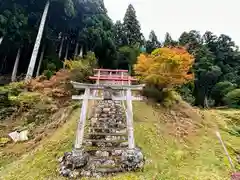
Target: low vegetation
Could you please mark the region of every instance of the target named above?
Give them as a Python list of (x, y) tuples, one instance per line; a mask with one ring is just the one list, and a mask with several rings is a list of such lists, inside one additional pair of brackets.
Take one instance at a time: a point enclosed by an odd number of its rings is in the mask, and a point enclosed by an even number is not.
[[(236, 156), (233, 150), (237, 150), (240, 144), (237, 136), (233, 135), (227, 131), (234, 119), (238, 117), (239, 112), (235, 110), (222, 110), (202, 111), (191, 108), (188, 104), (180, 103), (169, 110), (161, 106), (156, 106), (150, 103), (139, 102), (134, 104), (134, 114), (135, 136), (137, 145), (142, 149), (146, 158), (146, 164), (143, 172), (121, 174), (114, 177), (107, 177), (102, 179), (125, 180), (129, 180), (154, 179), (158, 180), (162, 179), (167, 180), (181, 179), (218, 180), (228, 180), (231, 172), (229, 164), (220, 144), (215, 135), (215, 130), (219, 129), (236, 165), (237, 165)], [(57, 159), (65, 152), (71, 150), (75, 136), (75, 130), (79, 114), (79, 109), (77, 109), (63, 126), (58, 128), (50, 137), (46, 139), (33, 151), (24, 155), (16, 161), (2, 167), (0, 174), (3, 179), (47, 179), (64, 179), (57, 174), (58, 163)]]
[[(67, 67), (66, 69), (55, 72), (49, 77), (42, 75), (28, 82), (20, 82), (12, 83), (8, 85), (0, 87), (1, 97), (2, 100), (0, 104), (0, 147), (1, 153), (0, 166), (8, 164), (30, 151), (41, 143), (42, 139), (52, 135), (53, 131), (57, 129), (65, 123), (72, 112), (79, 105), (71, 101), (71, 94), (76, 93), (70, 84), (70, 80), (81, 82), (86, 82), (88, 77), (93, 71), (96, 61), (94, 54), (90, 53), (85, 58), (80, 61), (78, 60), (68, 61), (66, 62), (74, 64), (71, 68)], [(28, 130), (29, 141), (21, 143), (13, 143), (7, 134), (14, 131), (20, 132), (24, 130)]]

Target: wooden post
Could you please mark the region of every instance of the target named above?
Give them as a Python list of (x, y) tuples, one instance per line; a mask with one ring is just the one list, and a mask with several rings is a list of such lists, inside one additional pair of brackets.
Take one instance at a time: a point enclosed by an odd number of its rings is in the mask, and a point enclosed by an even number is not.
[(80, 118), (78, 125), (76, 136), (75, 147), (75, 149), (80, 149), (82, 147), (84, 134), (84, 130), (87, 114), (88, 100), (90, 93), (90, 89), (88, 86), (85, 90), (84, 97), (83, 99), (81, 111)]
[(232, 169), (233, 169), (234, 172), (236, 172), (236, 170), (231, 158), (223, 141), (219, 132), (217, 130), (216, 135), (218, 138), (221, 144), (228, 159)]
[[(97, 79), (96, 84), (99, 84), (100, 82), (99, 78), (100, 80), (100, 70), (97, 70), (98, 74), (97, 72)], [(94, 96), (98, 95), (99, 93), (100, 92), (96, 89), (95, 91), (94, 89)]]

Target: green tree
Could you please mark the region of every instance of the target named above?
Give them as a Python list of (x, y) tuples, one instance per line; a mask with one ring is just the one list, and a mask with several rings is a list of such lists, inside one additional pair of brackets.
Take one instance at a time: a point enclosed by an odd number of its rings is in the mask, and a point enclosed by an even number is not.
[(124, 32), (123, 23), (122, 25), (121, 21), (116, 21), (116, 24), (115, 22), (113, 30), (114, 36), (114, 40), (117, 47), (120, 47), (126, 45), (128, 42), (126, 34)]
[(161, 47), (161, 43), (159, 42), (157, 37), (154, 31), (153, 30), (150, 32), (149, 39), (146, 43), (146, 52), (150, 54), (154, 49)]
[(123, 31), (127, 38), (127, 44), (123, 44), (126, 45), (133, 45), (138, 44), (138, 45), (142, 44), (143, 34), (142, 36), (140, 24), (138, 20), (137, 19), (136, 12), (133, 6), (130, 4), (128, 7), (124, 17), (123, 27), (124, 31)]
[(140, 51), (140, 49), (138, 47), (134, 46), (132, 47), (128, 46), (124, 46), (119, 49), (118, 58), (118, 66), (119, 68), (128, 69), (130, 73), (131, 71), (132, 73), (132, 67), (134, 63), (135, 65), (138, 55), (139, 57)]
[(225, 105), (224, 99), (225, 97), (229, 92), (234, 90), (235, 88), (236, 90), (236, 85), (232, 84), (233, 83), (226, 81), (222, 81), (224, 82), (220, 82), (216, 84), (212, 90), (211, 96), (212, 98), (215, 102), (215, 106), (218, 106)]
[(194, 53), (196, 49), (200, 48), (202, 44), (202, 40), (201, 36), (199, 32), (194, 30), (191, 30), (189, 33), (185, 32), (182, 33), (179, 39), (179, 45), (184, 46), (187, 48), (190, 53)]
[(240, 105), (240, 89), (233, 89), (235, 90), (228, 92), (230, 93), (227, 93), (224, 99), (225, 103), (232, 107), (239, 107)]
[(195, 53), (195, 62), (194, 66), (195, 76), (195, 84), (194, 88), (195, 104), (196, 105), (204, 107), (208, 107), (208, 99), (210, 95), (211, 90), (218, 81), (220, 76), (222, 75), (222, 72), (219, 66), (214, 65), (214, 56), (209, 50), (206, 46), (202, 46), (202, 47), (196, 50)]
[(163, 45), (164, 47), (173, 46), (177, 45), (177, 42), (172, 39), (171, 35), (167, 32), (165, 36), (165, 39)]
[(114, 42), (113, 29), (113, 24), (111, 20), (107, 15), (108, 14), (102, 14), (98, 15), (94, 15), (90, 17), (88, 17), (85, 21), (86, 26), (81, 33), (82, 38), (85, 43), (86, 43), (88, 51), (89, 50), (93, 50), (98, 60), (99, 66), (103, 67), (110, 68), (116, 67), (116, 47)]

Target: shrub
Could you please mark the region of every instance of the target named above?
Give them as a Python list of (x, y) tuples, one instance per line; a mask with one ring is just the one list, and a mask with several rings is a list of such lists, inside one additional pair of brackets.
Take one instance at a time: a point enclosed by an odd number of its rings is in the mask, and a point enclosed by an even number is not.
[(56, 65), (53, 63), (49, 63), (47, 64), (47, 68), (48, 69), (44, 70), (43, 75), (47, 77), (48, 80), (55, 74), (56, 70)]
[(74, 59), (72, 60), (65, 60), (64, 64), (66, 68), (70, 70), (79, 69), (90, 69), (94, 68), (97, 64), (96, 58), (94, 54), (95, 53), (89, 52), (88, 52), (86, 56), (83, 58), (78, 57), (74, 57)]
[(165, 107), (169, 108), (178, 103), (182, 101), (182, 99), (180, 95), (175, 91), (171, 90), (170, 90), (166, 92), (165, 93), (165, 97), (162, 103)]
[(7, 85), (0, 87), (0, 92), (6, 92), (10, 95), (16, 96), (22, 92), (26, 85), (25, 84), (22, 80), (21, 82), (15, 82), (11, 83), (8, 85)]
[(240, 126), (233, 126), (232, 128), (228, 130), (229, 133), (234, 136), (240, 137)]
[(50, 70), (44, 70), (43, 74), (46, 78), (47, 76), (48, 81), (54, 74), (54, 72)]
[(232, 91), (231, 91), (228, 93), (227, 94), (224, 99), (224, 102), (230, 106), (235, 107), (239, 107), (240, 105), (240, 89), (236, 89)]
[(96, 58), (94, 54), (95, 53), (89, 52), (88, 53), (84, 58), (75, 57), (74, 60), (66, 60), (64, 63), (66, 68), (67, 68), (71, 71), (71, 75), (70, 79), (73, 81), (82, 82), (88, 82), (89, 80), (89, 78), (88, 77), (93, 74), (93, 68), (96, 67), (97, 61), (96, 63)]
[(51, 115), (51, 114), (55, 113), (58, 109), (56, 105), (52, 104), (47, 104), (44, 102), (40, 102), (36, 104), (35, 104), (33, 108), (32, 108), (24, 115), (22, 119), (26, 125), (29, 124), (33, 123), (37, 125), (38, 125), (47, 121)]
[(223, 100), (226, 94), (227, 94), (231, 91), (233, 91), (236, 87), (237, 86), (228, 81), (222, 81), (224, 82), (220, 82), (215, 85), (212, 91), (211, 96), (214, 101), (216, 106), (220, 105), (224, 105), (224, 100)]
[(48, 64), (47, 65), (47, 69), (52, 71), (56, 71), (56, 65), (54, 63), (50, 63)]
[(40, 101), (41, 99), (41, 94), (36, 92), (24, 92), (20, 94), (19, 95), (17, 98), (17, 99), (20, 103), (21, 104), (27, 104), (32, 105)]
[(5, 145), (11, 141), (9, 138), (4, 137), (0, 137), (0, 147), (4, 147)]
[(195, 97), (193, 95), (194, 83), (192, 82), (189, 83), (184, 85), (180, 87), (179, 87), (176, 89), (179, 94), (180, 94), (183, 99), (184, 100), (189, 103), (192, 104), (194, 104), (195, 100)]
[(180, 95), (176, 92), (172, 90), (164, 89), (158, 89), (157, 87), (153, 86), (147, 86), (143, 88), (142, 95), (146, 97), (155, 101), (156, 102), (161, 103), (166, 107), (170, 107), (175, 104), (181, 101), (182, 100)]
[(10, 100), (15, 103), (13, 104), (23, 107), (32, 107), (38, 103), (40, 102), (44, 102), (46, 104), (50, 104), (52, 102), (52, 98), (45, 96), (40, 93), (36, 92), (23, 92), (21, 93), (17, 96), (12, 96), (11, 95)]
[(157, 102), (162, 102), (164, 98), (164, 92), (156, 87), (154, 86), (147, 86), (143, 88), (142, 95)]

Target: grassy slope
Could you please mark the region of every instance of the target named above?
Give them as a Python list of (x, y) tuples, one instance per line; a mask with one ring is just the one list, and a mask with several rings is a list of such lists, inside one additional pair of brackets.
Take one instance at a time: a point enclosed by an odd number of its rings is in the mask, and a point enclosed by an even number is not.
[[(187, 179), (192, 180), (196, 179), (203, 180), (207, 179), (216, 180), (220, 180), (229, 179), (229, 174), (230, 170), (226, 158), (223, 154), (222, 149), (214, 135), (213, 130), (217, 127), (212, 123), (214, 119), (210, 118), (215, 118), (217, 122), (221, 119), (218, 112), (206, 112), (207, 116), (200, 124), (205, 126), (199, 126), (194, 133), (190, 134), (182, 141), (179, 139), (177, 140), (174, 136), (169, 133), (169, 126), (166, 120), (172, 116), (164, 115), (161, 110), (154, 110), (151, 105), (148, 105), (144, 103), (134, 103), (135, 117), (135, 136), (137, 145), (141, 147), (146, 157), (146, 163), (144, 172), (131, 173), (127, 174), (122, 174), (115, 177), (104, 179), (123, 180), (159, 180), (163, 179), (166, 180)], [(58, 164), (56, 160), (63, 152), (71, 150), (75, 132), (76, 124), (79, 115), (79, 111), (75, 111), (70, 119), (64, 126), (60, 128), (48, 139), (39, 147), (30, 154), (26, 155), (17, 161), (5, 167), (0, 172), (0, 179), (25, 179), (29, 180), (34, 179), (64, 179), (58, 176), (57, 170)], [(236, 145), (237, 139), (223, 132), (223, 136), (226, 141)]]

